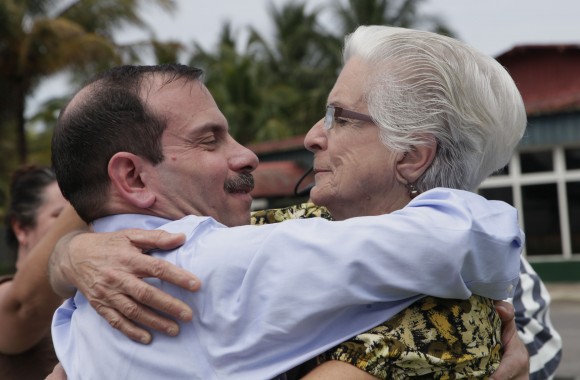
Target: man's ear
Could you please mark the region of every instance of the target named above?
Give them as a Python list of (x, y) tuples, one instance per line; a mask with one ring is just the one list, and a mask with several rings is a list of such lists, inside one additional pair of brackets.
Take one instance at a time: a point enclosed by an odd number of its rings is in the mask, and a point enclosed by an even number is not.
[(145, 184), (142, 180), (142, 175), (146, 164), (144, 160), (140, 157), (131, 153), (125, 152), (118, 152), (110, 159), (108, 167), (108, 173), (114, 188), (120, 197), (137, 207), (142, 208), (149, 208), (155, 203), (155, 196)]
[(437, 149), (437, 144), (434, 138), (428, 138), (424, 144), (412, 146), (410, 150), (401, 154), (397, 163), (396, 166), (397, 179), (404, 184), (413, 184), (422, 176), (432, 163), (435, 157)]

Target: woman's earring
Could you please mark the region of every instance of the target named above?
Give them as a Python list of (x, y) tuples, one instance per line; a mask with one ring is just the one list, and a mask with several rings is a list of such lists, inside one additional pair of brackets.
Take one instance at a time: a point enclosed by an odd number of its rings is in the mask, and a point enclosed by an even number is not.
[(414, 184), (408, 184), (409, 192), (411, 200), (412, 199), (413, 199), (420, 194), (420, 192)]

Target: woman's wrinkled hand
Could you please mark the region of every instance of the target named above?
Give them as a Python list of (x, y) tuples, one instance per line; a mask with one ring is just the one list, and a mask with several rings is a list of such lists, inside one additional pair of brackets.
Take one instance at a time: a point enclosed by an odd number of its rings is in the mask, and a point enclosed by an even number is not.
[(159, 230), (150, 231), (134, 229), (129, 229), (111, 233), (77, 233), (63, 238), (56, 247), (51, 259), (50, 269), (51, 285), (59, 294), (70, 296), (72, 287), (78, 289), (87, 299), (95, 310), (114, 327), (133, 340), (146, 344), (151, 342), (152, 336), (145, 328), (150, 328), (174, 337), (180, 332), (177, 321), (159, 314), (164, 313), (170, 317), (188, 322), (192, 317), (192, 309), (183, 302), (165, 293), (144, 281), (143, 278), (152, 277), (168, 282), (190, 291), (197, 291), (201, 284), (195, 275), (168, 262), (142, 253), (154, 249), (168, 250), (180, 246), (185, 240), (184, 234), (173, 234)]

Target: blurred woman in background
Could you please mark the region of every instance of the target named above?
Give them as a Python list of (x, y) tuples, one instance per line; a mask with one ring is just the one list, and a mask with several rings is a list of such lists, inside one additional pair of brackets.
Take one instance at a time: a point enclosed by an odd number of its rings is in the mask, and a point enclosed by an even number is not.
[[(16, 271), (14, 275), (0, 276), (0, 379), (44, 379), (52, 370), (57, 361), (50, 335), (50, 324), (54, 310), (59, 306), (62, 300), (52, 290), (48, 282), (47, 271), (48, 259), (57, 240), (67, 232), (83, 227), (84, 224), (62, 196), (53, 172), (50, 168), (30, 165), (18, 169), (13, 175), (9, 190), (10, 198), (5, 219), (7, 243), (16, 253)], [(62, 219), (63, 223), (51, 228), (57, 219)]]

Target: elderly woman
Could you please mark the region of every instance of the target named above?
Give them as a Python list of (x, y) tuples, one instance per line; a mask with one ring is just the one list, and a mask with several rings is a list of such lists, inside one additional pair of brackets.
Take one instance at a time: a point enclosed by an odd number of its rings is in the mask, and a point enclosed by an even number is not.
[[(473, 190), (491, 173), (505, 166), (524, 131), (526, 120), (521, 98), (511, 78), (495, 61), (454, 40), (430, 33), (383, 27), (361, 27), (346, 40), (345, 65), (330, 95), (325, 118), (315, 125), (306, 137), (305, 144), (315, 155), (316, 184), (310, 196), (315, 203), (326, 206), (335, 219), (390, 213), (413, 205), (412, 199), (437, 187)], [(457, 371), (466, 376), (489, 376), (498, 365), (497, 319), (489, 300), (474, 296), (467, 301), (444, 301), (432, 298), (426, 299), (370, 333), (390, 349), (371, 363), (360, 356), (381, 349), (373, 342), (365, 349), (348, 350), (354, 345), (347, 342), (321, 357), (346, 361), (377, 377), (425, 376), (433, 379)], [(169, 280), (168, 272), (180, 274), (172, 282), (187, 286), (190, 277), (150, 258), (143, 258), (142, 263), (122, 266), (142, 276), (155, 272), (158, 277)], [(102, 283), (86, 280), (94, 275), (86, 272), (75, 277), (73, 265), (56, 261), (55, 282), (60, 288), (69, 279), (82, 290), (88, 290), (86, 283)], [(108, 307), (123, 305), (128, 298), (116, 295), (111, 303), (89, 294), (88, 298), (101, 305), (100, 312), (116, 325), (121, 315)], [(148, 298), (147, 304), (155, 306), (165, 303), (166, 299), (140, 283), (135, 290), (128, 289), (126, 294), (137, 294), (136, 299)], [(141, 316), (131, 315), (137, 321), (163, 328), (169, 325), (146, 311)], [(407, 329), (415, 323), (407, 318), (430, 324), (414, 334)], [(162, 309), (176, 315), (176, 304), (164, 304)], [(481, 355), (467, 348), (474, 345), (488, 349)], [(325, 365), (309, 376), (325, 376)], [(347, 378), (368, 375), (352, 367), (355, 373)], [(80, 238), (70, 242), (71, 247), (81, 245)], [(140, 331), (129, 327), (127, 333), (135, 335)], [(157, 266), (154, 271), (146, 268), (153, 261)], [(127, 315), (126, 306), (118, 307)], [(96, 237), (87, 237), (92, 245)], [(427, 340), (418, 342), (423, 333)], [(145, 289), (146, 297), (138, 296)], [(128, 256), (117, 255), (122, 260)]]
[[(314, 155), (315, 184), (310, 193), (311, 200), (316, 204), (325, 206), (336, 220), (368, 215), (391, 213), (404, 207), (421, 192), (438, 187), (456, 188), (474, 191), (486, 177), (507, 164), (512, 152), (504, 147), (514, 147), (525, 128), (526, 118), (521, 98), (508, 74), (493, 60), (453, 40), (430, 33), (382, 27), (362, 27), (347, 38), (344, 53), (345, 64), (329, 96), (326, 116), (311, 129), (305, 139), (305, 145)], [(478, 351), (482, 344), (489, 330), (474, 328), (487, 325), (490, 306), (475, 297), (464, 303), (429, 298), (420, 301), (392, 320), (339, 346), (322, 356), (322, 360), (332, 359), (352, 364), (379, 378), (403, 378), (422, 375), (431, 378), (444, 378), (449, 371), (468, 377), (489, 376), (484, 370), (476, 372), (466, 363), (480, 356), (482, 369), (488, 364), (489, 356)], [(445, 331), (434, 321), (445, 322), (454, 332)], [(339, 373), (349, 373), (349, 366), (334, 366)], [(470, 311), (453, 316), (452, 307)], [(462, 337), (466, 331), (473, 340)], [(475, 352), (468, 347), (479, 347)], [(437, 342), (439, 352), (433, 349)]]
[[(54, 174), (49, 168), (29, 165), (20, 168), (13, 174), (10, 189), (10, 202), (6, 212), (7, 244), (17, 253), (16, 270), (14, 275), (0, 277), (0, 379), (43, 379), (57, 362), (49, 331), (52, 314), (63, 300), (51, 290), (46, 274), (49, 255), (57, 239), (64, 234), (83, 225), (61, 194)], [(64, 209), (68, 213), (61, 218), (63, 222), (56, 228), (52, 228)]]

